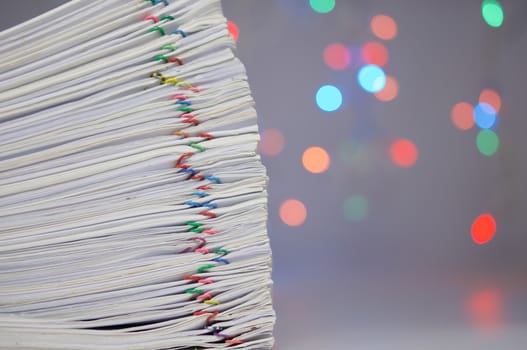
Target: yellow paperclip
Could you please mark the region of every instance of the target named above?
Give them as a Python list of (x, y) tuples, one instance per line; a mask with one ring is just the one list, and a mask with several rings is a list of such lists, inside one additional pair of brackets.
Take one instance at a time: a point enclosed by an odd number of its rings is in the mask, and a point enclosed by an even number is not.
[(179, 82), (179, 80), (177, 78), (173, 77), (169, 77), (167, 78), (163, 78), (161, 82), (163, 83), (161, 84), (164, 84), (173, 83), (177, 85)]
[(182, 81), (183, 82), (179, 82), (175, 85), (179, 86), (188, 87), (186, 88), (191, 88), (193, 87), (190, 83)]

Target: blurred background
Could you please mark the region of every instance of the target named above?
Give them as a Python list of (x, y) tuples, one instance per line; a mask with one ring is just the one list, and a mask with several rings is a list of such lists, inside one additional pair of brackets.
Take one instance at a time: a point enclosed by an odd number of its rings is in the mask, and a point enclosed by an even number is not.
[[(274, 260), (274, 303), (278, 315), (275, 350), (368, 349), (527, 349), (527, 234), (522, 217), (527, 211), (527, 138), (527, 98), (524, 85), (527, 80), (527, 0), (421, 0), (223, 0), (230, 31), (238, 44), (238, 54), (246, 66), (257, 107), (262, 138), (260, 150), (269, 175), (269, 228)], [(66, 2), (57, 0), (26, 0), (14, 2), (0, 1), (1, 30)]]

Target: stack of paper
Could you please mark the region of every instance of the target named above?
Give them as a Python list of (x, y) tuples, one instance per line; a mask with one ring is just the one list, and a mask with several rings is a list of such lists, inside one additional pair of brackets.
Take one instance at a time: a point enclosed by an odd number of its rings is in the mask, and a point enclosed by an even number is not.
[(52, 11), (0, 33), (0, 348), (39, 349), (219, 349), (272, 349), (272, 329), (275, 318), (270, 295), (271, 252), (266, 231), (267, 204), (266, 173), (256, 149), (259, 138), (253, 102), (243, 65), (235, 56), (219, 0), (74, 0)]

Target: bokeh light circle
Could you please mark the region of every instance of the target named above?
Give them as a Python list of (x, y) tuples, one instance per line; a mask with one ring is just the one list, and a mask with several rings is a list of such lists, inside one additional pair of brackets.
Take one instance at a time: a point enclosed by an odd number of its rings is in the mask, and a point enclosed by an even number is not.
[(369, 206), (367, 197), (356, 195), (348, 198), (344, 201), (343, 209), (345, 217), (349, 220), (355, 222), (363, 221), (368, 215)]
[(302, 157), (302, 164), (306, 170), (312, 173), (320, 173), (324, 172), (329, 168), (330, 164), (330, 157), (327, 151), (321, 147), (313, 146), (305, 150)]
[(485, 213), (476, 218), (473, 223), (471, 229), (471, 233), (473, 241), (478, 244), (483, 244), (487, 243), (494, 237), (496, 230), (496, 222), (491, 214)]
[(261, 134), (261, 139), (259, 144), (259, 148), (262, 154), (269, 156), (275, 156), (281, 153), (284, 147), (284, 137), (281, 131), (277, 129), (271, 129), (273, 128), (264, 130)]
[(304, 203), (296, 199), (288, 199), (281, 203), (279, 210), (279, 214), (281, 219), (286, 225), (291, 226), (299, 226), (303, 224), (307, 216), (307, 211)]
[(460, 102), (455, 104), (452, 108), (450, 113), (452, 122), (457, 129), (463, 130), (467, 130), (471, 129), (474, 125), (474, 107), (470, 103), (466, 102)]
[(416, 162), (418, 158), (418, 150), (415, 144), (411, 141), (407, 139), (399, 139), (392, 143), (389, 150), (392, 161), (398, 166), (407, 168), (413, 166)]
[(498, 150), (500, 142), (498, 135), (494, 131), (490, 130), (482, 130), (478, 133), (476, 141), (477, 147), (480, 153), (486, 156), (491, 156), (495, 154)]
[(358, 76), (358, 81), (361, 87), (366, 91), (371, 93), (375, 93), (381, 91), (384, 87), (386, 83), (386, 76), (383, 70), (379, 67), (375, 65), (367, 65), (362, 67), (359, 71)]
[(392, 17), (385, 15), (377, 15), (372, 18), (370, 23), (370, 27), (374, 35), (383, 40), (393, 40), (397, 35), (398, 29), (396, 21)]
[(499, 27), (503, 24), (504, 18), (504, 14), (503, 9), (499, 1), (495, 0), (484, 0), (481, 6), (482, 16), (484, 20), (489, 26), (494, 27)]
[(486, 103), (480, 103), (474, 107), (474, 121), (480, 128), (485, 129), (489, 129), (493, 127), (496, 122), (497, 117), (496, 112), (492, 106)]
[(343, 70), (347, 68), (351, 62), (351, 55), (349, 49), (344, 45), (339, 43), (335, 43), (329, 45), (324, 49), (323, 56), (325, 64), (330, 68), (336, 70)]
[(316, 94), (316, 103), (320, 109), (327, 112), (331, 112), (337, 110), (342, 104), (343, 99), (341, 91), (336, 87), (332, 85), (325, 85), (320, 87)]
[(485, 89), (481, 91), (479, 98), (479, 102), (488, 104), (493, 107), (494, 111), (497, 113), (501, 112), (500, 111), (502, 102), (501, 101), (501, 97), (498, 92), (492, 89)]
[(479, 290), (472, 294), (467, 301), (466, 308), (468, 316), (474, 326), (479, 329), (486, 331), (492, 331), (502, 327), (503, 325), (503, 311), (504, 305), (502, 293), (498, 290), (493, 288), (487, 288), (485, 289)]
[(237, 24), (232, 21), (229, 20), (227, 24), (228, 28), (228, 31), (232, 38), (237, 42), (239, 38), (239, 29), (237, 25)]
[(384, 66), (388, 63), (389, 56), (387, 48), (381, 43), (377, 42), (368, 42), (362, 46), (361, 55), (364, 63), (372, 65), (380, 66)]
[(327, 13), (332, 12), (335, 7), (335, 0), (310, 0), (309, 2), (311, 7), (315, 12), (322, 13)]
[[(375, 97), (379, 100), (384, 102), (388, 102), (393, 100), (397, 97), (399, 89), (399, 86), (397, 81), (394, 77), (390, 76), (386, 76), (386, 82), (384, 88), (380, 91), (375, 93)], [(471, 117), (472, 120), (472, 114), (470, 117)]]

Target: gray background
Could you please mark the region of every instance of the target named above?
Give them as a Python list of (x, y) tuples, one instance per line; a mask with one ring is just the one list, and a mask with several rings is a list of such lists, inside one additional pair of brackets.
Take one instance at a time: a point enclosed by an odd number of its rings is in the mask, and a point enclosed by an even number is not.
[[(270, 175), (269, 230), (272, 242), (274, 262), (274, 301), (278, 315), (276, 349), (527, 349), (527, 292), (526, 177), (525, 134), (527, 123), (526, 85), (527, 79), (527, 3), (523, 0), (502, 0), (506, 22), (497, 31), (490, 28), (481, 20), (480, 1), (384, 0), (337, 0), (336, 10), (323, 16), (312, 11), (307, 0), (224, 0), (225, 15), (239, 25), (238, 55), (245, 62), (258, 111), (261, 129), (278, 128), (285, 134), (285, 150), (276, 157), (262, 157)], [(371, 17), (382, 12), (394, 17), (400, 30), (396, 40), (386, 43), (391, 58), (385, 69), (399, 80), (399, 96), (392, 102), (382, 103), (360, 89), (356, 82), (356, 67), (337, 73), (324, 66), (322, 51), (329, 43), (342, 42), (355, 49), (367, 41), (375, 40), (368, 27)], [(497, 131), (502, 145), (494, 157), (481, 156), (475, 147), (476, 129), (462, 132), (452, 126), (449, 113), (453, 104), (460, 101), (476, 102), (481, 89), (488, 87), (498, 90), (504, 100)], [(0, 29), (4, 29), (65, 2), (56, 0), (0, 0)], [(406, 170), (393, 165), (386, 153), (391, 139), (412, 138), (420, 151), (416, 165)], [(469, 238), (472, 221), (483, 212), (491, 212), (497, 220), (497, 234), (489, 244), (480, 247)], [(315, 91), (323, 84), (336, 84), (344, 92), (344, 107), (333, 113), (323, 113), (314, 102)], [(313, 175), (302, 168), (302, 151), (313, 145), (323, 146), (333, 158), (328, 172)], [(300, 227), (287, 227), (278, 216), (279, 204), (287, 198), (302, 199), (308, 210), (307, 221)], [(347, 197), (358, 194), (369, 198), (369, 216), (362, 222), (347, 222), (341, 206)], [(367, 166), (353, 168), (339, 149), (350, 140), (367, 149)]]

